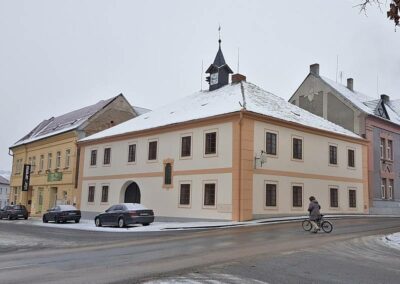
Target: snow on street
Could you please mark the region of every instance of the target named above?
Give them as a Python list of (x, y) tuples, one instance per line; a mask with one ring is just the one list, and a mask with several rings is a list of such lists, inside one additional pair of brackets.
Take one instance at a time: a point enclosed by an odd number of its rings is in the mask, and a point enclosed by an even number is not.
[(398, 249), (400, 249), (400, 232), (392, 234), (383, 237), (382, 239), (384, 243), (391, 247)]

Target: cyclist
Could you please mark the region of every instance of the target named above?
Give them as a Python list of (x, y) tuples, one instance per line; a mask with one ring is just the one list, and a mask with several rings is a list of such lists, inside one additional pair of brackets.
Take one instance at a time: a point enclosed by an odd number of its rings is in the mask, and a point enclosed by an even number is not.
[(317, 233), (320, 228), (319, 228), (317, 223), (318, 221), (321, 217), (320, 210), (321, 208), (314, 196), (310, 196), (309, 198), (310, 202), (308, 210), (310, 214), (310, 216), (309, 218), (314, 230), (313, 230), (310, 232)]

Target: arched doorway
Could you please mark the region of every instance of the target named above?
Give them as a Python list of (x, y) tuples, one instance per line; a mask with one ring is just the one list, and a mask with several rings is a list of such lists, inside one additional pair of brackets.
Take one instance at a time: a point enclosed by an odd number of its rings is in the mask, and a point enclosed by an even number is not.
[(126, 187), (124, 198), (124, 203), (140, 203), (141, 199), (141, 195), (139, 187), (135, 182), (131, 182), (127, 188)]

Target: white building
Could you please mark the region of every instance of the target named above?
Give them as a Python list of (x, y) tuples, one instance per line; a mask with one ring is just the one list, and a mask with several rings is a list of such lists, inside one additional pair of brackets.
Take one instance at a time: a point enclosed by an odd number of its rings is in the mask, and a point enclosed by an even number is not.
[(0, 208), (2, 208), (7, 205), (9, 204), (9, 200), (10, 186), (9, 180), (0, 175)]
[(210, 75), (210, 91), (199, 92), (104, 131), (80, 140), (79, 145), (81, 152), (79, 181), (78, 185), (81, 198), (80, 208), (85, 214), (103, 211), (113, 204), (121, 202), (139, 202), (154, 210), (157, 216), (233, 220), (247, 220), (268, 215), (293, 215), (306, 213), (309, 196), (314, 195), (320, 202), (323, 213), (365, 213), (368, 209), (368, 201), (366, 141), (352, 132), (304, 110), (246, 81), (244, 75), (236, 74), (232, 76), (232, 84), (227, 84), (230, 71), (220, 49), (214, 62), (207, 71)]

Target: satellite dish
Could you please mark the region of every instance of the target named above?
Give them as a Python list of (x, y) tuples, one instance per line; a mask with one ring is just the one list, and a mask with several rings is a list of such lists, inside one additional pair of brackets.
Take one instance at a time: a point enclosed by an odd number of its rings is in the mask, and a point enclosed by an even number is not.
[(260, 157), (260, 161), (261, 165), (267, 162), (267, 154), (263, 151), (261, 151)]

